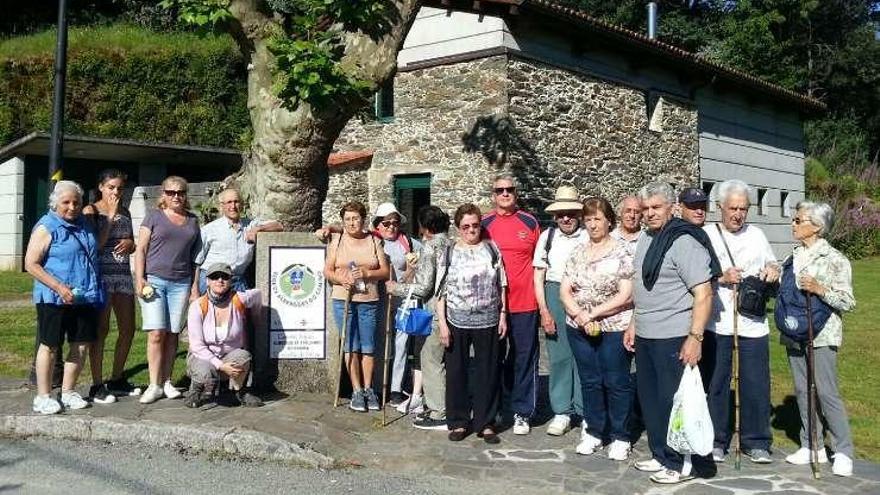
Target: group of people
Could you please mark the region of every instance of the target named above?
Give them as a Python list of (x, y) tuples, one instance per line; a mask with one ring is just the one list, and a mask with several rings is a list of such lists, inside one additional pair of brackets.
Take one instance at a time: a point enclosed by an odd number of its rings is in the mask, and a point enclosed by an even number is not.
[[(633, 463), (636, 469), (650, 473), (653, 481), (666, 484), (680, 483), (726, 459), (733, 435), (729, 424), (734, 332), (738, 343), (741, 403), (740, 446), (746, 457), (756, 463), (771, 463), (769, 329), (766, 316), (737, 312), (736, 290), (750, 276), (771, 287), (783, 272), (762, 229), (747, 222), (751, 191), (742, 180), (725, 180), (716, 190), (721, 222), (706, 224), (709, 198), (700, 188), (686, 188), (677, 198), (669, 183), (650, 183), (615, 205), (598, 196), (581, 202), (577, 189), (563, 185), (545, 211), (555, 223), (542, 232), (536, 217), (518, 207), (516, 178), (504, 174), (494, 179), (491, 194), (493, 209), (486, 213), (470, 202), (457, 208), (452, 219), (458, 236), (449, 238), (450, 217), (434, 205), (420, 209), (418, 223), (423, 246), (415, 257), (419, 246), (400, 233), (406, 219), (391, 203), (382, 204), (372, 217), (372, 231), (365, 231), (366, 207), (357, 201), (346, 204), (340, 212), (343, 229), (323, 228), (316, 233), (324, 240), (330, 236), (325, 274), (331, 285), (336, 325), (345, 321), (345, 357), (353, 391), (350, 407), (358, 412), (381, 409), (373, 383), (374, 337), (382, 324), (383, 290), (393, 307), (413, 295), (434, 315), (434, 329), (428, 337), (411, 337), (399, 330), (395, 336), (395, 368), (408, 354), (414, 367), (412, 394), (405, 395), (399, 379), (392, 380), (392, 399), (403, 412), (415, 412), (414, 427), (446, 430), (450, 441), (460, 441), (473, 433), (491, 445), (500, 442), (498, 431), (510, 414), (513, 434), (529, 434), (536, 415), (540, 331), (549, 357), (549, 399), (553, 415), (545, 431), (559, 436), (581, 423), (576, 452), (586, 456), (603, 450), (610, 460), (628, 460), (638, 422), (646, 429), (651, 458)], [(840, 313), (854, 308), (849, 262), (824, 239), (833, 224), (833, 211), (827, 204), (802, 201), (792, 214), (792, 233), (797, 244), (792, 255), (797, 288), (822, 298), (834, 311), (814, 344), (819, 407), (831, 434), (835, 475), (851, 475), (853, 450), (846, 412), (837, 386), (836, 363), (842, 328)], [(712, 455), (692, 460), (669, 447), (666, 440), (673, 400), (686, 366), (699, 366), (715, 431)], [(803, 422), (801, 448), (785, 460), (794, 464), (809, 464), (805, 344), (784, 338)], [(823, 448), (819, 462), (828, 462)]]
[[(180, 332), (187, 326), (189, 346), (186, 369), (191, 381), (185, 405), (196, 408), (222, 392), (216, 384), (227, 381), (240, 405), (259, 406), (262, 401), (248, 390), (251, 360), (247, 331), (247, 311), (260, 306), (260, 293), (248, 289), (244, 275), (252, 259), (256, 232), (282, 230), (280, 222), (253, 220), (241, 216), (242, 204), (238, 191), (227, 188), (218, 195), (221, 217), (201, 227), (187, 200), (188, 182), (174, 175), (162, 181), (159, 200), (142, 221), (135, 238), (131, 215), (121, 202), (127, 181), (124, 173), (111, 169), (99, 173), (95, 202), (85, 205), (83, 188), (74, 181), (58, 180), (49, 197), (48, 211), (35, 225), (25, 254), (25, 268), (34, 278), (33, 300), (37, 310), (38, 344), (35, 362), (37, 392), (32, 409), (40, 414), (54, 414), (66, 409), (83, 409), (92, 403), (109, 404), (124, 396), (137, 396), (144, 405), (166, 397), (173, 400), (184, 395), (171, 381)], [(144, 390), (131, 384), (123, 374), (135, 331), (135, 299), (141, 305), (142, 328), (147, 334), (148, 387)], [(111, 311), (115, 314), (118, 331), (112, 370), (107, 380), (103, 371), (104, 346), (110, 326)], [(89, 355), (92, 382), (87, 399), (75, 391), (84, 356)], [(60, 397), (52, 395), (54, 362), (59, 359), (65, 338), (70, 343), (64, 361)], [(134, 274), (129, 261), (134, 254)]]

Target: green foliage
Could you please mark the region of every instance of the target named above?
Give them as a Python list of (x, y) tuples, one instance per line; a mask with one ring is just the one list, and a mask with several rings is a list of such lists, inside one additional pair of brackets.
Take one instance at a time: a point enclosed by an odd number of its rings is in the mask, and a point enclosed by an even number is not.
[[(68, 67), (68, 86), (66, 130), (71, 133), (159, 142), (243, 148), (249, 131), (249, 119), (243, 61), (231, 38), (216, 36), (200, 36), (184, 33), (160, 34), (132, 26), (116, 25), (71, 30)], [(51, 117), (54, 31), (11, 39), (0, 43), (0, 143), (37, 130), (49, 131)]]
[(232, 18), (229, 8), (230, 0), (163, 0), (158, 4), (162, 8), (170, 10), (176, 10), (179, 19), (186, 23), (202, 28), (215, 26)]

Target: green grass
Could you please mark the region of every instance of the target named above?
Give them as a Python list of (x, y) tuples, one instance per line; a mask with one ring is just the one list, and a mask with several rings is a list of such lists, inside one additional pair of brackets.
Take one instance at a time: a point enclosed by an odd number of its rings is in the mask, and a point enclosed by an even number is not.
[(2, 271), (0, 274), (0, 301), (12, 299), (21, 299), (29, 296), (33, 286), (33, 280), (30, 275), (24, 272), (14, 271)]

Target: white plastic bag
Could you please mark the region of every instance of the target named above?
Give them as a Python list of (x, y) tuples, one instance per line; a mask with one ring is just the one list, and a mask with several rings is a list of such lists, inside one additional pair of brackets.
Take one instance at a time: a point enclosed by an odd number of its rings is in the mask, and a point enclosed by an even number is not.
[(708, 455), (712, 451), (714, 440), (714, 431), (699, 370), (696, 366), (686, 366), (678, 389), (674, 396), (672, 409), (670, 415), (667, 436), (667, 444), (676, 451), (682, 454)]

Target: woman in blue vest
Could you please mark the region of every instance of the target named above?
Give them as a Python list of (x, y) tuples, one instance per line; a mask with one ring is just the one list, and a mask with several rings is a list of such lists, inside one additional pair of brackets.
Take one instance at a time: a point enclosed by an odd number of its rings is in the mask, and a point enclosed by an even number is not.
[[(91, 225), (81, 214), (83, 203), (83, 190), (77, 183), (70, 181), (58, 181), (49, 197), (49, 210), (36, 224), (32, 232), (25, 256), (25, 269), (34, 279), (33, 300), (37, 310), (38, 333), (40, 342), (36, 360), (37, 394), (33, 402), (33, 410), (41, 414), (55, 414), (64, 409), (82, 409), (89, 405), (75, 390), (83, 359), (90, 345), (96, 339), (97, 317), (106, 300), (98, 269), (98, 253), (96, 235)], [(51, 394), (52, 370), (65, 335), (71, 347), (65, 361), (60, 403)]]

